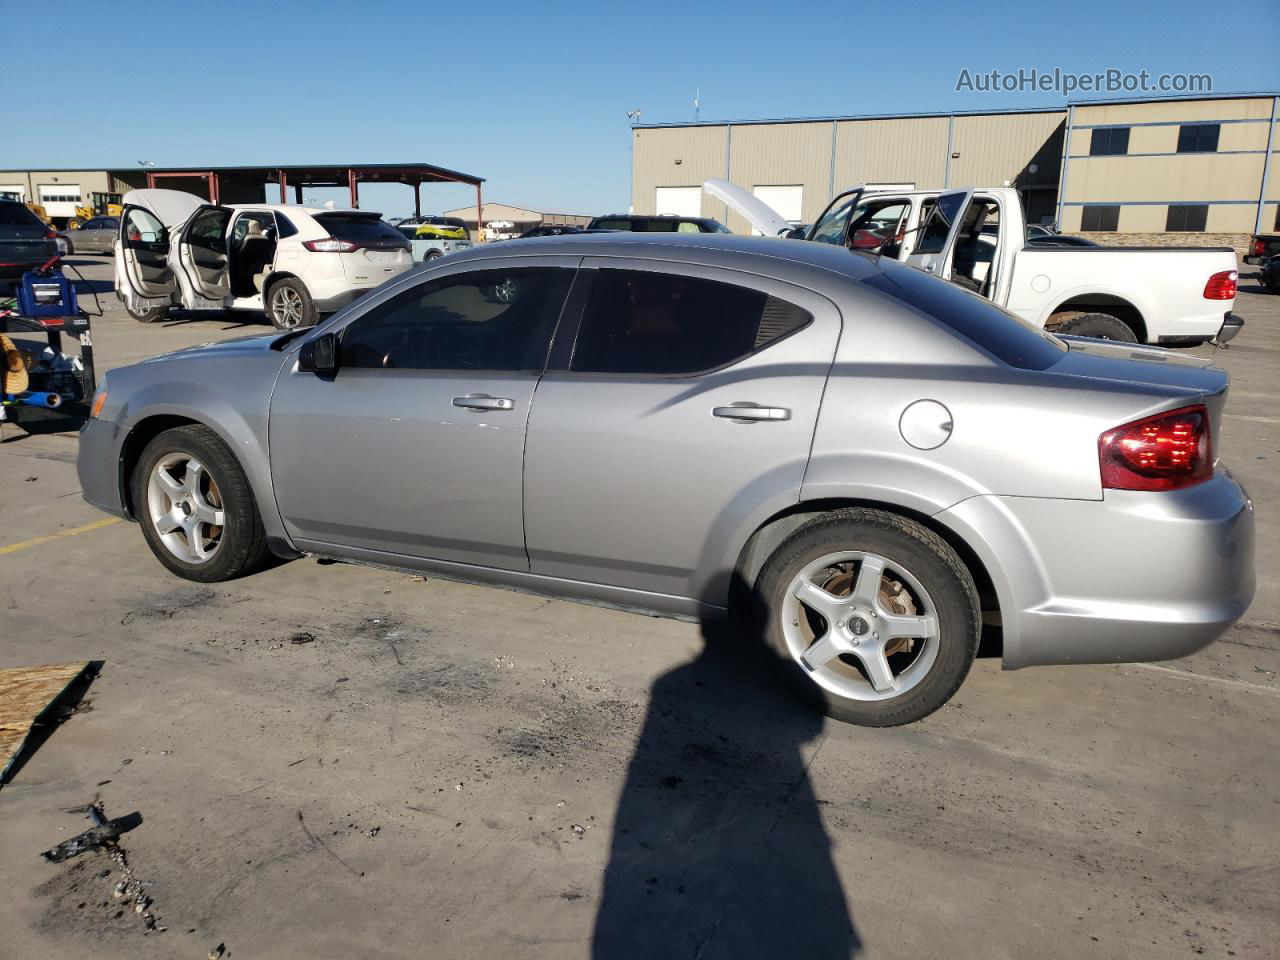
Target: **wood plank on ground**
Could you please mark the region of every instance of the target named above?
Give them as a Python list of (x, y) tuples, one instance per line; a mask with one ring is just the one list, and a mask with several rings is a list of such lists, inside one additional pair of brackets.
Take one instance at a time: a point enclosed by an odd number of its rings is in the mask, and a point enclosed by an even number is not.
[(91, 665), (87, 662), (30, 667), (0, 669), (0, 774), (0, 784), (5, 783), (10, 767), (19, 755), (33, 727), (44, 719), (64, 693)]

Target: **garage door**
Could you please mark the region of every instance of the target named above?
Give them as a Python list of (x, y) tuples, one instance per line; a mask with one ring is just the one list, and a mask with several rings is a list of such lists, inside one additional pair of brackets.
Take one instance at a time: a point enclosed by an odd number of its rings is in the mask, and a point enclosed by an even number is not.
[(655, 214), (660, 215), (671, 215), (689, 217), (701, 217), (701, 202), (702, 190), (700, 186), (681, 186), (679, 187), (656, 187), (655, 192)]
[[(756, 185), (753, 190), (754, 195), (769, 206), (785, 219), (795, 224), (802, 222), (803, 185)], [(759, 231), (752, 228), (753, 235), (759, 235)]]
[(76, 184), (42, 184), (37, 187), (39, 203), (44, 206), (49, 217), (54, 218), (71, 217), (75, 215), (77, 207), (81, 200), (80, 186)]

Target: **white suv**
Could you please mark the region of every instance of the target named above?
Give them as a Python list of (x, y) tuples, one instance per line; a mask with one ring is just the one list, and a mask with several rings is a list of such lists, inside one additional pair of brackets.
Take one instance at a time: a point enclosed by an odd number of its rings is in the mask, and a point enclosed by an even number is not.
[(171, 307), (264, 311), (278, 329), (314, 325), (322, 314), (334, 312), (381, 283), (412, 267), (409, 241), (375, 212), (269, 204), (212, 205), (196, 196), (178, 191), (147, 188), (126, 193), (115, 250), (116, 293), (133, 317), (147, 323), (163, 318)]

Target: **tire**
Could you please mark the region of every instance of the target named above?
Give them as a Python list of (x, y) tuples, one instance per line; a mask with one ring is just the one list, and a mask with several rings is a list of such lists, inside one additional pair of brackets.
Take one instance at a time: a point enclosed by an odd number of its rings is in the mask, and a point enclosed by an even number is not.
[[(231, 451), (211, 429), (200, 425), (188, 425), (164, 431), (147, 444), (131, 477), (134, 511), (153, 555), (171, 572), (187, 580), (208, 583), (234, 579), (259, 569), (269, 557), (265, 533), (256, 503), (245, 474)], [(204, 468), (191, 487), (192, 463)], [(194, 520), (189, 529), (183, 526), (183, 518)], [(204, 550), (208, 555), (201, 559), (197, 550)]]
[(276, 282), (269, 288), (266, 299), (266, 315), (277, 329), (286, 331), (300, 327), (312, 326), (319, 320), (319, 313), (304, 283), (296, 278), (286, 278)]
[(440, 258), (444, 254), (438, 249), (429, 249), (424, 255), (422, 261), (424, 263), (431, 262)]
[(1074, 316), (1060, 325), (1055, 331), (1062, 334), (1129, 343), (1138, 343), (1137, 338), (1132, 328), (1114, 316), (1100, 313), (1087, 313)]
[[(934, 532), (902, 516), (874, 509), (852, 508), (829, 513), (805, 523), (780, 544), (766, 562), (757, 581), (754, 601), (756, 624), (784, 681), (804, 700), (835, 720), (883, 728), (918, 721), (942, 707), (960, 687), (976, 656), (980, 635), (980, 604), (973, 578), (955, 551)], [(818, 609), (829, 611), (833, 624)], [(891, 639), (889, 627), (899, 633)]]
[(152, 323), (160, 321), (167, 318), (169, 313), (170, 307), (159, 307), (151, 308), (141, 311), (136, 311), (126, 305), (126, 311), (136, 320), (143, 323)]

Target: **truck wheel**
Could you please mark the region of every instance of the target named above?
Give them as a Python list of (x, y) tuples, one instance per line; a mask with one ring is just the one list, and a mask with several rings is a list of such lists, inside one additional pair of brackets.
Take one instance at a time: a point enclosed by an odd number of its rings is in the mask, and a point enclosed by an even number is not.
[(1074, 316), (1057, 327), (1055, 332), (1068, 335), (1130, 343), (1137, 343), (1137, 337), (1129, 326), (1114, 316), (1100, 313), (1087, 313)]
[(285, 278), (273, 284), (268, 292), (267, 299), (267, 315), (277, 329), (290, 330), (298, 327), (313, 326), (319, 318), (318, 311), (304, 284), (296, 278)]
[(143, 323), (151, 323), (160, 321), (167, 318), (169, 311), (169, 307), (154, 307), (139, 311), (131, 308), (126, 305), (126, 311), (136, 320)]
[(980, 634), (980, 604), (972, 576), (953, 549), (932, 531), (899, 515), (872, 509), (854, 508), (830, 512), (803, 525), (782, 543), (767, 560), (757, 582), (754, 600), (761, 631), (785, 682), (804, 699), (835, 719), (868, 726), (893, 726), (917, 721), (942, 707), (961, 685), (976, 655)]
[(444, 254), (438, 249), (430, 249), (424, 254), (422, 262), (426, 263), (431, 262), (439, 258)]
[(208, 583), (233, 579), (262, 566), (268, 555), (265, 533), (249, 483), (233, 453), (211, 429), (201, 425), (188, 425), (164, 431), (147, 444), (132, 476), (134, 510), (145, 538), (154, 555), (168, 570), (185, 579)]

